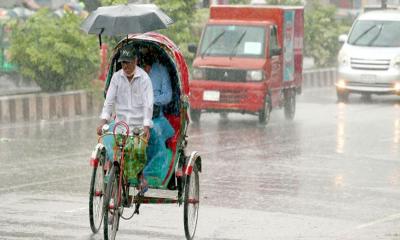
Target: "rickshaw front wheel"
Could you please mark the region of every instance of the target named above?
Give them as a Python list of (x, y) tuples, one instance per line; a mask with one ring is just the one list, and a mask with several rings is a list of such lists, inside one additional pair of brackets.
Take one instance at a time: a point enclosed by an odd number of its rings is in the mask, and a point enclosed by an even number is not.
[(104, 240), (113, 240), (116, 238), (116, 234), (118, 230), (120, 215), (118, 203), (118, 184), (119, 186), (117, 174), (118, 167), (112, 166), (109, 176), (106, 192), (104, 199), (104, 205), (103, 209), (104, 213)]
[(191, 175), (186, 176), (184, 195), (184, 225), (185, 235), (187, 240), (193, 240), (197, 224), (198, 217), (199, 203), (200, 198), (199, 197), (199, 170), (196, 163), (195, 165), (194, 163), (193, 168)]
[(103, 203), (105, 188), (104, 181), (104, 173), (102, 165), (100, 161), (97, 167), (93, 167), (89, 195), (89, 214), (90, 226), (93, 233), (97, 233), (99, 231), (103, 218)]

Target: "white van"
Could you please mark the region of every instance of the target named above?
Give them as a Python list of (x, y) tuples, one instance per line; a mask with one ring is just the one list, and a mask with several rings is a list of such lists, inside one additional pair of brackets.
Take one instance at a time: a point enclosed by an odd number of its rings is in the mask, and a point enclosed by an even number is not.
[(345, 35), (341, 35), (338, 40), (344, 43), (338, 55), (338, 78), (336, 84), (337, 95), (339, 101), (347, 101), (350, 93), (357, 93), (369, 98), (373, 94), (395, 94), (400, 95), (400, 10), (381, 10), (379, 11), (372, 11), (361, 14), (355, 21), (350, 31), (349, 36)]

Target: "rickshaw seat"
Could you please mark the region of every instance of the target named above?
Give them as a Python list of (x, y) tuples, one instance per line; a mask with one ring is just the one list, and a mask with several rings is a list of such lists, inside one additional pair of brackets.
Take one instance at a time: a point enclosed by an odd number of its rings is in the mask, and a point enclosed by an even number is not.
[(175, 133), (172, 137), (167, 140), (167, 147), (171, 149), (174, 153), (176, 151), (176, 147), (179, 135), (180, 135), (180, 117), (178, 116), (167, 114), (165, 114), (165, 116), (170, 123), (173, 128), (174, 128), (175, 132)]

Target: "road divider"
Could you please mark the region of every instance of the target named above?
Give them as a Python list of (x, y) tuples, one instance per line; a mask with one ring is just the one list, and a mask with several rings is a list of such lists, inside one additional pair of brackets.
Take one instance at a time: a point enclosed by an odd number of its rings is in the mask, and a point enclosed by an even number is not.
[(334, 86), (337, 76), (337, 72), (336, 68), (324, 68), (322, 69), (316, 69), (304, 70), (303, 73), (303, 82), (302, 86), (304, 89), (309, 88), (327, 87)]
[[(103, 98), (94, 94), (89, 91), (81, 90), (79, 91), (72, 91), (56, 93), (37, 93), (17, 95), (0, 96), (0, 123), (5, 123), (27, 121), (48, 120), (52, 120), (70, 118), (78, 116), (84, 116), (98, 114), (101, 109)], [(322, 69), (303, 70), (303, 83), (302, 87), (305, 89), (310, 88), (327, 87), (334, 86), (337, 74), (336, 73), (336, 68), (326, 68)]]
[(100, 112), (100, 97), (96, 97), (92, 92), (81, 90), (79, 91), (74, 91), (55, 93), (42, 93), (18, 95), (2, 96), (0, 98), (0, 123), (5, 123), (25, 121), (48, 120), (53, 120), (94, 114)]

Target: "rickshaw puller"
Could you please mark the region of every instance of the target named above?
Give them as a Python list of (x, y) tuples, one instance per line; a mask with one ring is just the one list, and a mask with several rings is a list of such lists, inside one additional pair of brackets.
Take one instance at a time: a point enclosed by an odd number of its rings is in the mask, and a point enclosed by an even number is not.
[[(146, 140), (149, 141), (153, 134), (150, 134), (150, 129), (152, 125), (152, 119), (154, 99), (151, 81), (148, 75), (144, 70), (137, 66), (137, 58), (135, 49), (126, 45), (120, 52), (120, 56), (118, 60), (122, 65), (123, 68), (113, 74), (107, 93), (100, 118), (101, 118), (99, 126), (97, 128), (97, 134), (101, 135), (103, 125), (110, 122), (113, 111), (115, 108), (115, 122), (122, 121), (126, 122), (131, 130), (135, 127), (143, 127)], [(141, 183), (140, 189), (146, 188), (147, 184), (140, 171)]]

